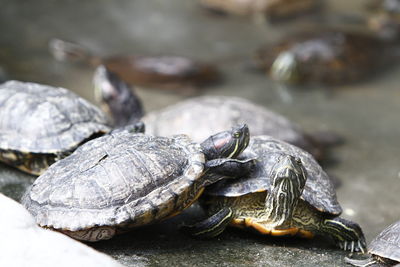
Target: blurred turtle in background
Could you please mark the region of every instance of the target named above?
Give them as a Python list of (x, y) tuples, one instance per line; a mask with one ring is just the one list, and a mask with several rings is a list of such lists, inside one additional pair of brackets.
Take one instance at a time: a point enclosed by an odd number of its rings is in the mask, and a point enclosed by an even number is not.
[(346, 262), (351, 264), (355, 266), (364, 267), (362, 266), (381, 267), (400, 266), (400, 221), (397, 221), (385, 229), (372, 241), (368, 247), (369, 257), (363, 260), (358, 259), (345, 258)]
[(388, 41), (395, 41), (399, 39), (400, 35), (400, 0), (374, 0), (368, 4), (369, 9), (372, 13), (369, 17), (368, 21), (368, 25), (371, 30), (377, 33), (377, 35)]
[(103, 109), (114, 120), (114, 124), (120, 126), (133, 123), (142, 119), (146, 126), (146, 133), (161, 136), (170, 136), (183, 133), (189, 135), (194, 141), (199, 142), (212, 134), (242, 123), (248, 124), (253, 135), (270, 135), (298, 146), (308, 151), (319, 160), (325, 159), (327, 147), (338, 144), (342, 141), (340, 137), (332, 133), (327, 132), (307, 133), (297, 125), (283, 116), (243, 98), (224, 96), (203, 96), (188, 99), (160, 110), (151, 112), (142, 118), (143, 112), (142, 107), (138, 108), (140, 102), (127, 85), (105, 67), (99, 66), (96, 71), (93, 80), (97, 98)]
[(291, 84), (318, 84), (335, 85), (359, 81), (368, 77), (376, 71), (383, 67), (388, 61), (388, 55), (385, 44), (382, 40), (374, 36), (362, 33), (333, 30), (326, 31), (306, 32), (290, 36), (281, 42), (266, 45), (257, 51), (255, 55), (255, 61), (257, 66), (264, 71), (275, 81)]
[(286, 18), (312, 10), (317, 9), (321, 4), (321, 0), (199, 0), (202, 6), (213, 11), (237, 15), (248, 16), (252, 16), (262, 18), (267, 18), (271, 20), (276, 20)]
[(122, 79), (130, 84), (145, 87), (173, 89), (176, 88), (195, 88), (216, 82), (219, 78), (219, 74), (215, 66), (207, 63), (198, 62), (189, 58), (178, 56), (155, 56), (133, 55), (125, 55), (103, 58), (93, 55), (86, 49), (80, 45), (68, 42), (58, 39), (52, 39), (49, 43), (49, 47), (50, 51), (57, 60), (62, 61), (69, 60), (84, 61), (95, 67), (102, 64), (109, 70), (115, 73)]
[(202, 140), (213, 132), (220, 131), (227, 127), (242, 123), (246, 123), (250, 127), (252, 136), (259, 135), (269, 135), (300, 147), (310, 152), (313, 156), (319, 160), (323, 160), (326, 156), (327, 148), (331, 146), (336, 145), (343, 141), (338, 135), (326, 131), (312, 133), (304, 130), (298, 125), (285, 117), (251, 101), (239, 97), (225, 96), (202, 96), (185, 100), (157, 111), (150, 112), (143, 119), (148, 133), (163, 136), (170, 136), (178, 132), (187, 134), (197, 141)]

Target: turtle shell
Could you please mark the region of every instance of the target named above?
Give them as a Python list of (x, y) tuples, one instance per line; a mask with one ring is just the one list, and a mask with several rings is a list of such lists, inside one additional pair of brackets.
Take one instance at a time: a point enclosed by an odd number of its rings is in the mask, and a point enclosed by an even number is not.
[(155, 111), (150, 113), (143, 118), (146, 128), (146, 133), (162, 136), (170, 136), (177, 133), (177, 132), (187, 134), (196, 142), (201, 142), (212, 134), (242, 123), (246, 123), (249, 127), (253, 136), (260, 135), (269, 135), (293, 144), (302, 148), (308, 151), (314, 155), (321, 154), (320, 148), (313, 144), (309, 137), (304, 133), (300, 127), (286, 118), (261, 106), (239, 97), (213, 96), (203, 96), (190, 99), (165, 108), (159, 111)]
[(256, 136), (251, 139), (248, 148), (242, 153), (242, 157), (257, 158), (256, 168), (246, 177), (236, 179), (232, 181), (224, 180), (208, 187), (205, 194), (215, 196), (235, 197), (256, 192), (265, 191), (270, 188), (270, 175), (272, 168), (280, 155), (287, 154), (300, 158), (308, 174), (307, 179), (301, 198), (320, 211), (334, 215), (338, 215), (343, 211), (337, 201), (336, 194), (333, 183), (329, 177), (311, 155), (307, 152), (297, 147), (269, 136)]
[(199, 144), (194, 143), (186, 136), (182, 135), (171, 138), (157, 137), (141, 134), (133, 134), (126, 131), (117, 131), (90, 141), (79, 147), (74, 153), (50, 166), (48, 170), (36, 180), (23, 199), (23, 204), (34, 216), (40, 226), (72, 231), (77, 231), (97, 226), (126, 227), (138, 226), (156, 221), (165, 218), (189, 205), (187, 201), (195, 198), (192, 194), (197, 194), (200, 188), (195, 188), (204, 168), (205, 157)]
[(10, 81), (0, 85), (0, 149), (18, 151), (28, 153), (37, 153), (54, 154), (67, 151), (72, 150), (86, 139), (96, 134), (105, 133), (110, 130), (106, 116), (97, 108), (93, 105), (66, 89), (33, 83), (16, 81)]
[(384, 230), (370, 243), (369, 248), (369, 252), (380, 257), (389, 259), (400, 263), (400, 221), (397, 221), (388, 227)]

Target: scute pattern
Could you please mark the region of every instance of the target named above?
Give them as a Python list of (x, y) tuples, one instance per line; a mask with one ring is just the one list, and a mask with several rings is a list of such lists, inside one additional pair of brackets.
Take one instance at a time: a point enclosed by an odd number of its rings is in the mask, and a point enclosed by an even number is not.
[(59, 88), (33, 83), (14, 81), (10, 81), (0, 85), (0, 148), (4, 150), (11, 150), (29, 153), (57, 153), (73, 149), (80, 143), (94, 134), (99, 133), (105, 133), (110, 131), (107, 118), (100, 110), (90, 103), (64, 88)]
[(370, 253), (377, 255), (381, 257), (390, 259), (395, 261), (400, 262), (400, 221), (394, 223), (381, 232), (374, 240), (370, 243), (369, 248)]
[(196, 142), (200, 142), (215, 132), (219, 132), (239, 124), (246, 123), (249, 127), (252, 136), (261, 135), (269, 135), (301, 147), (306, 150), (311, 151), (315, 149), (302, 131), (299, 126), (291, 122), (286, 118), (263, 107), (255, 104), (245, 99), (237, 97), (215, 96), (203, 96), (190, 99), (171, 106), (159, 111), (151, 112), (142, 119), (146, 125), (146, 133), (162, 136), (170, 136), (177, 133), (177, 132), (187, 134)]
[(283, 154), (288, 154), (300, 158), (308, 174), (308, 177), (301, 198), (319, 210), (325, 212), (337, 215), (341, 213), (342, 209), (337, 201), (336, 194), (333, 183), (329, 177), (311, 155), (305, 151), (292, 145), (269, 136), (256, 136), (251, 139), (248, 147), (243, 153), (241, 157), (249, 157), (258, 159), (257, 168), (247, 177), (231, 181), (221, 181), (209, 187), (205, 193), (209, 195), (220, 196), (240, 196), (245, 194), (267, 190), (270, 188), (270, 179), (269, 174), (278, 157)]
[(173, 138), (157, 137), (141, 134), (133, 134), (126, 131), (120, 131), (109, 134), (86, 143), (80, 147), (71, 155), (55, 163), (42, 175), (35, 182), (23, 199), (23, 204), (36, 218), (38, 225), (60, 229), (74, 231), (97, 226), (113, 226), (125, 224), (132, 226), (140, 225), (163, 218), (180, 208), (181, 202), (177, 197), (190, 189), (203, 172), (205, 159), (200, 146), (194, 143), (186, 136), (177, 136)]

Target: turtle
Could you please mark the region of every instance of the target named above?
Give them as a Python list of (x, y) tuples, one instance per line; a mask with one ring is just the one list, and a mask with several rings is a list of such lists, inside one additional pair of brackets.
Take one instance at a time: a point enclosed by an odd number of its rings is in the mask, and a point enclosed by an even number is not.
[(291, 84), (310, 84), (339, 85), (358, 81), (367, 78), (385, 64), (389, 63), (387, 54), (382, 52), (390, 48), (384, 41), (376, 36), (365, 33), (353, 31), (346, 31), (335, 29), (320, 30), (299, 32), (277, 43), (266, 45), (256, 51), (254, 60), (257, 67), (266, 72), (271, 79), (279, 82)]
[(319, 160), (324, 159), (327, 147), (339, 144), (343, 141), (338, 135), (328, 132), (307, 133), (299, 126), (283, 116), (243, 98), (231, 96), (205, 96), (193, 97), (160, 110), (151, 112), (145, 115), (140, 99), (127, 84), (105, 66), (101, 65), (96, 70), (93, 80), (96, 98), (103, 110), (112, 118), (116, 125), (122, 126), (140, 121), (144, 122), (147, 133), (160, 136), (171, 136), (178, 133), (188, 134), (196, 142), (200, 142), (213, 133), (218, 132), (238, 124), (244, 123), (248, 124), (253, 135), (267, 134), (301, 147), (313, 154)]
[(200, 0), (200, 4), (204, 7), (212, 11), (216, 11), (220, 13), (225, 13), (246, 16), (252, 15), (265, 17), (271, 20), (277, 20), (290, 17), (316, 9), (320, 7), (321, 1), (317, 0), (243, 0)]
[(355, 266), (382, 266), (380, 267), (388, 266), (400, 266), (400, 221), (397, 221), (389, 226), (385, 229), (370, 243), (368, 253), (369, 251), (369, 258), (362, 260), (351, 259), (346, 257), (345, 261)]
[(295, 146), (269, 136), (252, 136), (249, 145), (239, 158), (251, 157), (257, 159), (255, 166), (249, 173), (234, 180), (223, 180), (206, 188), (200, 202), (205, 209), (209, 217), (193, 225), (186, 225), (181, 229), (197, 237), (202, 238), (213, 237), (221, 234), (228, 225), (240, 228), (249, 228), (263, 235), (282, 236), (297, 236), (307, 238), (311, 238), (317, 235), (326, 236), (334, 240), (335, 244), (344, 250), (357, 251), (365, 251), (365, 239), (361, 227), (356, 223), (339, 217), (342, 211), (337, 199), (333, 184), (325, 172), (309, 153)]
[(249, 143), (249, 128), (245, 125), (239, 125), (228, 131), (224, 131), (211, 136), (200, 144), (192, 142), (185, 134), (172, 137), (160, 137), (126, 131), (116, 131), (83, 144), (69, 156), (53, 164), (43, 175), (39, 176), (32, 186), (22, 198), (22, 203), (35, 218), (39, 226), (59, 231), (75, 239), (93, 242), (110, 238), (131, 228), (153, 223), (174, 216), (189, 206), (200, 196), (205, 186), (217, 181), (222, 177), (234, 177), (250, 171), (254, 164), (254, 159), (239, 160), (235, 159)]
[(376, 33), (385, 40), (390, 41), (395, 41), (399, 39), (400, 35), (400, 0), (376, 0), (369, 4), (369, 8), (371, 13), (368, 17), (368, 26), (372, 31)]
[(249, 100), (243, 98), (231, 96), (217, 96), (211, 95), (190, 98), (157, 111), (150, 112), (142, 118), (148, 133), (163, 136), (168, 136), (178, 132), (187, 134), (197, 141), (201, 140), (213, 132), (217, 132), (237, 124), (242, 123), (248, 124), (252, 135), (270, 135), (298, 146), (312, 153), (315, 158), (322, 160), (326, 158), (326, 149), (331, 146), (339, 144), (343, 141), (341, 137), (335, 133), (326, 131), (324, 132), (307, 133), (298, 125), (282, 115), (270, 110), (263, 106), (254, 103)]
[(103, 58), (90, 54), (88, 50), (77, 44), (57, 39), (52, 39), (49, 43), (50, 51), (56, 59), (61, 61), (70, 60), (78, 60), (86, 62), (92, 66), (105, 65), (111, 71), (115, 73), (130, 84), (145, 87), (169, 89), (190, 88), (195, 88), (204, 86), (218, 81), (220, 76), (218, 70), (214, 65), (197, 61), (183, 56), (168, 55), (156, 56), (134, 55), (119, 55)]
[(0, 85), (0, 160), (25, 172), (35, 175), (40, 175), (50, 165), (69, 154), (79, 146), (89, 140), (109, 132), (111, 127), (105, 114), (92, 104), (68, 90), (64, 88), (29, 82), (9, 81)]

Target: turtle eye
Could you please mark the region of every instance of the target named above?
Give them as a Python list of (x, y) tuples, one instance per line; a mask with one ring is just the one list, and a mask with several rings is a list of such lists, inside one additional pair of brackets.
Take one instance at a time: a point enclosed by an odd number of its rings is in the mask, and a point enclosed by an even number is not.
[(239, 138), (241, 136), (240, 132), (235, 132), (233, 135), (234, 138)]
[(301, 166), (302, 164), (302, 162), (300, 158), (296, 158), (296, 163)]

